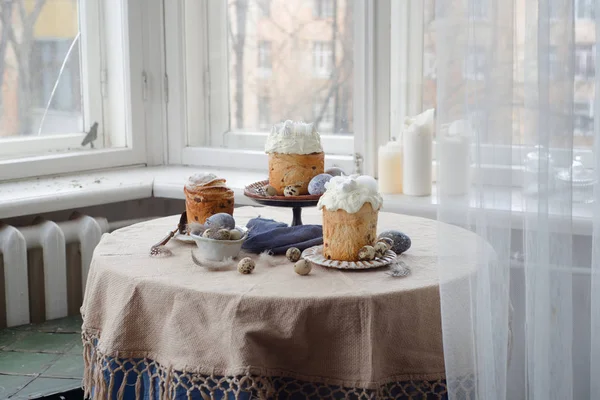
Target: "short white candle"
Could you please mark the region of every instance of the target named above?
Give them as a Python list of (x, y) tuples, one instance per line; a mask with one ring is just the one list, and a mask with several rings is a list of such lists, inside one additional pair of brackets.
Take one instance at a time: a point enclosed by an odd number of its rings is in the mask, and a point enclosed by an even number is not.
[(380, 147), (378, 153), (378, 172), (379, 192), (387, 194), (402, 193), (402, 186), (403, 152), (402, 145), (400, 142), (392, 141)]

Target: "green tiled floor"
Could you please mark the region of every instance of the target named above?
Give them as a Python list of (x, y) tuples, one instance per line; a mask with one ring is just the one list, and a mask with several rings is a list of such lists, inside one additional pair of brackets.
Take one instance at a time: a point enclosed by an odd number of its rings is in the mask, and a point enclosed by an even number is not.
[(80, 317), (70, 317), (33, 325), (28, 325), (6, 329), (0, 332), (0, 399), (33, 399), (67, 391), (81, 387), (81, 382), (83, 371), (82, 348), (80, 331), (82, 322)]

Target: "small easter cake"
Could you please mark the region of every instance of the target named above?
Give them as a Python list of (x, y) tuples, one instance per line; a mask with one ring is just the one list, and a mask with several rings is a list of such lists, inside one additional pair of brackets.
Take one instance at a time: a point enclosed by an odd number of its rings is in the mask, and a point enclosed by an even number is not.
[(226, 186), (226, 180), (218, 177), (210, 173), (199, 173), (191, 176), (188, 180), (184, 188), (184, 192), (186, 197), (186, 210), (188, 223), (196, 222), (202, 224), (206, 222), (207, 218), (215, 214), (222, 213), (233, 215), (234, 205), (234, 192)]
[(323, 219), (323, 256), (329, 260), (352, 261), (358, 261), (361, 249), (365, 246), (374, 246), (377, 240), (377, 231), (378, 213), (382, 205), (383, 200), (377, 189), (377, 183), (375, 179), (369, 176), (336, 176), (325, 184), (326, 191), (319, 200), (318, 207), (322, 211)]
[(275, 189), (277, 195), (283, 195), (287, 186), (289, 191), (293, 188), (296, 195), (308, 195), (308, 186), (312, 178), (324, 172), (324, 155), (319, 135), (313, 123), (287, 121), (274, 125), (265, 145), (265, 151), (269, 156), (269, 185)]

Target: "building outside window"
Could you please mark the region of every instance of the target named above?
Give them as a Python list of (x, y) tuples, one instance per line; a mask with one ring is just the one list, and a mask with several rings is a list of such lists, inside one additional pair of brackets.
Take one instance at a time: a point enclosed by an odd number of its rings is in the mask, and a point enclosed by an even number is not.
[[(80, 72), (79, 67), (79, 47), (75, 45), (69, 55), (68, 51), (72, 40), (65, 40), (61, 39), (51, 40), (35, 40), (31, 56), (31, 65), (39, 66), (32, 74), (32, 84), (31, 88), (33, 103), (36, 107), (44, 109), (48, 106), (50, 110), (77, 112), (81, 110)], [(62, 63), (68, 55), (64, 67), (61, 72)], [(56, 84), (56, 89), (52, 92)]]
[(575, 74), (577, 78), (582, 79), (593, 79), (595, 76), (595, 50), (593, 45), (589, 44), (577, 44), (575, 51)]
[(323, 100), (319, 100), (315, 102), (314, 106), (313, 119), (315, 122), (320, 117), (318, 128), (320, 132), (328, 132), (332, 131), (334, 127), (335, 111), (335, 105), (333, 99), (329, 99), (325, 108), (323, 109)]
[(262, 77), (267, 77), (271, 75), (272, 70), (271, 41), (260, 40), (258, 43), (258, 63), (259, 75)]
[(468, 5), (469, 9), (469, 13), (475, 18), (482, 19), (486, 19), (488, 16), (488, 5), (489, 0), (469, 0)]
[(334, 0), (314, 0), (313, 11), (314, 16), (318, 18), (329, 18), (333, 17), (334, 11)]
[(576, 134), (582, 136), (593, 136), (594, 132), (593, 102), (587, 101), (578, 101), (573, 104), (574, 124), (574, 129)]
[(575, 12), (576, 18), (581, 19), (595, 19), (595, 0), (575, 0)]
[(266, 18), (270, 17), (271, 9), (271, 0), (257, 0), (257, 4), (259, 11), (260, 16), (264, 18)]
[(333, 62), (332, 42), (318, 41), (313, 44), (313, 67), (314, 75), (320, 77), (329, 77), (332, 71), (333, 66)]
[(259, 129), (264, 130), (268, 130), (274, 122), (271, 121), (271, 117), (270, 98), (267, 96), (258, 96), (258, 125)]
[(465, 60), (463, 67), (463, 76), (465, 79), (476, 80), (482, 80), (485, 78), (486, 68), (486, 55), (484, 49), (480, 48), (472, 48), (468, 53)]

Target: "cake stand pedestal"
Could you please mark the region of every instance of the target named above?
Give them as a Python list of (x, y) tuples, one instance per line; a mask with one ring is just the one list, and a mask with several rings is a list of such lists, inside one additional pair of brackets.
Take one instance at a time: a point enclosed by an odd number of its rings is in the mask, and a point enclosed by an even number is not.
[(244, 195), (259, 204), (267, 206), (282, 207), (292, 208), (293, 219), (292, 220), (291, 226), (297, 226), (302, 225), (302, 208), (307, 207), (313, 207), (317, 205), (320, 197), (320, 195), (288, 196), (270, 196), (266, 194), (263, 188), (268, 184), (268, 180), (253, 183), (245, 188)]

